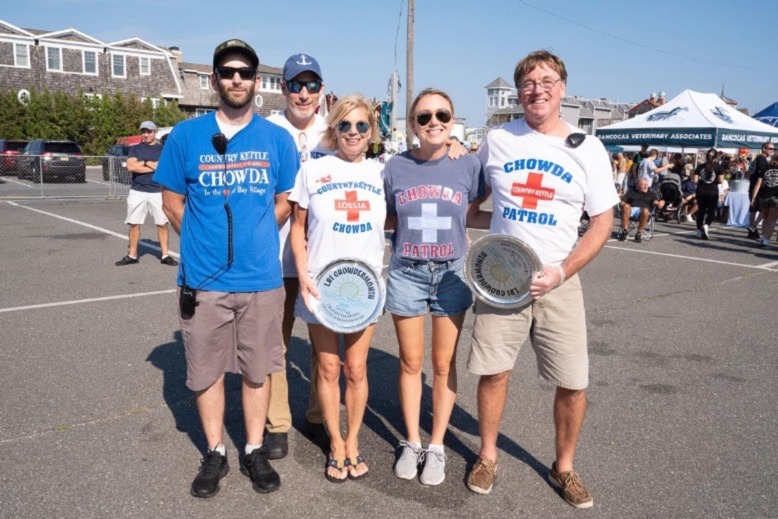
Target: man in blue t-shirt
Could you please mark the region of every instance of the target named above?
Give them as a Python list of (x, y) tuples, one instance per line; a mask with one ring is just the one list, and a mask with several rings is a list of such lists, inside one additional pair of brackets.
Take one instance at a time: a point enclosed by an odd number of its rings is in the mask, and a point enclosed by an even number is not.
[(175, 266), (179, 263), (168, 254), (168, 220), (162, 208), (161, 186), (154, 182), (152, 178), (157, 166), (162, 150), (156, 139), (157, 127), (152, 121), (145, 121), (140, 124), (141, 143), (130, 148), (127, 163), (127, 170), (132, 173), (132, 183), (127, 200), (127, 216), (125, 222), (129, 227), (129, 247), (128, 254), (123, 258), (115, 263), (116, 267), (139, 263), (138, 252), (141, 226), (145, 221), (147, 214), (151, 213), (157, 227), (161, 253), (161, 264)]
[(251, 479), (255, 492), (266, 493), (279, 489), (280, 475), (269, 464), (263, 436), (270, 393), (269, 374), (285, 369), (281, 330), (284, 296), (281, 267), (278, 225), (285, 222), (291, 211), (287, 199), (299, 167), (298, 152), (290, 133), (252, 113), (252, 103), (258, 89), (257, 72), (259, 61), (255, 51), (244, 41), (233, 39), (220, 44), (214, 52), (211, 86), (219, 95), (219, 110), (178, 124), (169, 135), (154, 180), (162, 185), (163, 209), (181, 238), (181, 266), (178, 274), (180, 323), (187, 361), (187, 386), (193, 391), (208, 447), (189, 493), (196, 497), (211, 497), (219, 491), (219, 482), (229, 471), (223, 437), (223, 420), (225, 409), (224, 373), (230, 372), (242, 374), (242, 401), (246, 430), (246, 443), (240, 465), (242, 473)]

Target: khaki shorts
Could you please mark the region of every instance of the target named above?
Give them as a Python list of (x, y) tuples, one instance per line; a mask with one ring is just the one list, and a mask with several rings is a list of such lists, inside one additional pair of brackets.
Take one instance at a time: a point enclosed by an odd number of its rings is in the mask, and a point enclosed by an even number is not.
[(537, 357), (537, 367), (540, 378), (566, 389), (579, 390), (588, 387), (588, 365), (587, 338), (582, 290), (579, 278), (576, 274), (544, 297), (521, 309), (498, 309), (477, 301), (472, 343), (468, 363), (468, 371), (478, 375), (492, 375), (512, 370), (521, 347), (528, 337)]
[(195, 392), (207, 389), (225, 372), (238, 373), (253, 383), (263, 383), (269, 374), (282, 371), (284, 367), (282, 324), (285, 293), (283, 286), (273, 290), (259, 292), (233, 293), (197, 291), (197, 305), (193, 318), (186, 320), (178, 316), (184, 343), (187, 363), (187, 387)]
[(156, 225), (161, 226), (168, 224), (168, 220), (162, 209), (162, 196), (160, 192), (156, 193), (143, 192), (130, 189), (127, 199), (127, 216), (124, 224), (135, 225), (142, 225), (145, 221), (148, 213), (150, 212)]

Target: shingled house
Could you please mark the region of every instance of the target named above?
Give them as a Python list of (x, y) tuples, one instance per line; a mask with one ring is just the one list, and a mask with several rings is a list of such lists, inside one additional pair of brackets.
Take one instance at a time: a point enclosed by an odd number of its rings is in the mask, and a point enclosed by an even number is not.
[[(59, 91), (72, 95), (82, 92), (87, 96), (111, 95), (118, 91), (142, 99), (151, 99), (154, 104), (177, 101), (181, 109), (190, 116), (196, 116), (218, 107), (218, 98), (209, 85), (210, 65), (184, 62), (182, 53), (178, 47), (163, 48), (136, 37), (110, 43), (106, 43), (72, 28), (50, 32), (36, 29), (22, 29), (0, 19), (0, 92), (14, 91), (23, 103), (31, 90), (55, 92)], [(256, 113), (265, 116), (282, 109), (285, 104), (280, 88), (282, 68), (260, 65), (260, 91), (255, 98), (253, 107)]]

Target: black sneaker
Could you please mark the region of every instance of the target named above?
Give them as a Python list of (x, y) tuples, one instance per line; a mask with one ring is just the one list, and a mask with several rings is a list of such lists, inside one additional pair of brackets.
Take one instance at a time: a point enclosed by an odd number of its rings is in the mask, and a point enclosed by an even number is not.
[(618, 234), (618, 240), (621, 241), (626, 241), (628, 235), (627, 231), (622, 231), (622, 232)]
[(756, 229), (752, 228), (748, 228), (748, 234), (747, 238), (749, 239), (760, 240), (761, 238), (759, 233)]
[(268, 493), (279, 490), (281, 483), (279, 474), (275, 471), (269, 463), (267, 458), (265, 445), (255, 450), (250, 455), (245, 455), (242, 461), (240, 470), (246, 476), (250, 478), (253, 483), (253, 488), (256, 492), (263, 493)]
[(215, 496), (219, 491), (219, 480), (225, 477), (229, 472), (229, 467), (226, 455), (222, 455), (217, 451), (208, 449), (204, 458), (201, 461), (200, 469), (190, 488), (191, 495), (195, 497), (209, 498)]
[(268, 460), (276, 460), (285, 458), (288, 453), (288, 434), (284, 432), (274, 433), (266, 432), (263, 443), (266, 449), (266, 456)]
[(638, 232), (639, 233), (636, 233), (634, 240), (636, 243), (640, 243), (644, 240), (643, 239), (642, 233)]
[(173, 257), (169, 256), (164, 256), (160, 261), (160, 263), (165, 264), (163, 265), (175, 266), (179, 265), (179, 262), (174, 259)]
[(139, 259), (137, 258), (133, 258), (128, 255), (127, 255), (120, 260), (116, 262), (115, 261), (115, 266), (121, 266), (133, 264), (137, 264), (139, 263)]

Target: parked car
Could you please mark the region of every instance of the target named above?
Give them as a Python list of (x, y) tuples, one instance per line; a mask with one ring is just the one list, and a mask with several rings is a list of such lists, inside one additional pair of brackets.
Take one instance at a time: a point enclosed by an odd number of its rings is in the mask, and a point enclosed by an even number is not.
[(17, 178), (22, 179), (28, 178), (36, 183), (72, 178), (76, 182), (82, 183), (86, 182), (86, 166), (82, 151), (78, 144), (72, 141), (35, 139), (29, 142), (23, 153), (18, 156), (17, 169)]
[(132, 174), (127, 171), (127, 159), (131, 146), (118, 144), (109, 146), (106, 155), (108, 156), (103, 160), (102, 167), (102, 175), (104, 181), (109, 181), (111, 173), (112, 165), (115, 178), (118, 183), (127, 184), (131, 184), (132, 180)]
[(28, 141), (24, 140), (0, 139), (0, 175), (5, 175), (13, 173), (17, 167), (17, 157), (24, 149), (28, 143)]

